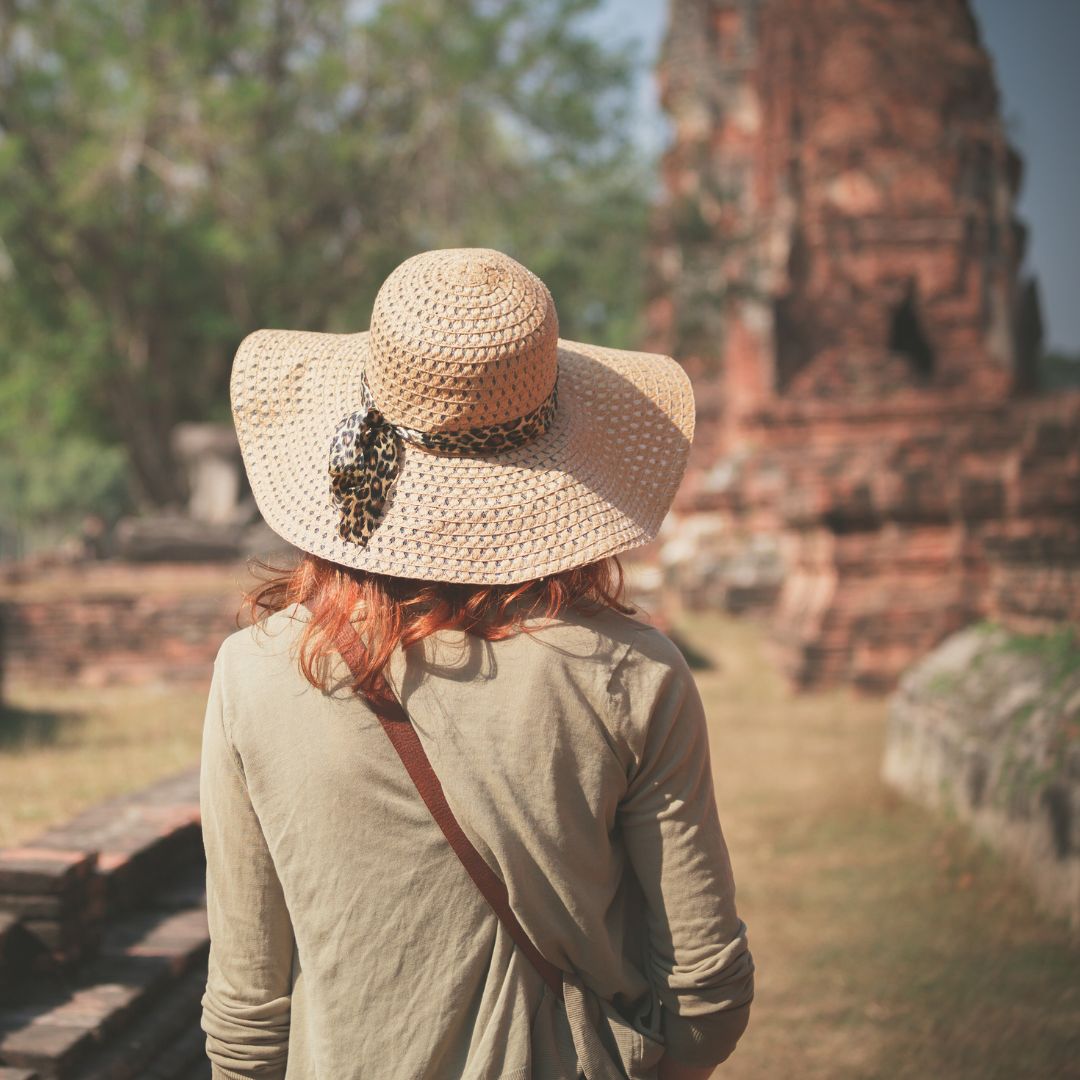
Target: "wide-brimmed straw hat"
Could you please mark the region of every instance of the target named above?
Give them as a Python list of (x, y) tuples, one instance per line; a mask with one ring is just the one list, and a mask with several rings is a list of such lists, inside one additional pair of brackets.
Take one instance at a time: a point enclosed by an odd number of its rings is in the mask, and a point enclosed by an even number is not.
[(369, 331), (342, 334), (264, 329), (246, 336), (235, 357), (231, 381), (232, 408), (243, 459), (256, 503), (269, 526), (292, 545), (341, 565), (389, 575), (459, 583), (510, 584), (553, 574), (640, 546), (654, 538), (684, 473), (694, 428), (694, 399), (687, 374), (671, 357), (562, 340), (551, 293), (538, 277), (504, 253), (488, 249), (443, 249), (413, 255), (390, 274), (377, 293)]

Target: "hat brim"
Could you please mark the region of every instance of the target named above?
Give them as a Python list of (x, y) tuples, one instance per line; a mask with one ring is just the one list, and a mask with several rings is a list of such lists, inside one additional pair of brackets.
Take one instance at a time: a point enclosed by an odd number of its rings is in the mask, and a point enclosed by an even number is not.
[(655, 537), (685, 470), (695, 423), (693, 391), (687, 373), (670, 357), (559, 340), (559, 392), (555, 418), (546, 433), (513, 450), (476, 456), (432, 452), (403, 442), (399, 468), (380, 522), (365, 547), (345, 541), (337, 534), (339, 512), (331, 501), (327, 466), (331, 439), (340, 420), (358, 407), (360, 374), (368, 356), (368, 333), (338, 334), (260, 329), (244, 339), (235, 357), (231, 380), (232, 414), (255, 502), (270, 528), (297, 548), (349, 567), (401, 577), (475, 584), (511, 584), (568, 570), (642, 545)]

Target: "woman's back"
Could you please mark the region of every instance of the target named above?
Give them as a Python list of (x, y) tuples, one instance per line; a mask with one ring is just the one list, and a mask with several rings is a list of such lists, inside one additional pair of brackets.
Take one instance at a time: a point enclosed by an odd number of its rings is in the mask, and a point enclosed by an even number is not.
[[(295, 606), (227, 639), (218, 657), (204, 735), (202, 789), (212, 950), (203, 1021), (209, 1054), (220, 1076), (469, 1078), (554, 1080), (577, 1075), (577, 1050), (588, 1034), (576, 1010), (563, 1010), (480, 895), (421, 799), (375, 715), (352, 693), (343, 663), (339, 690), (321, 694), (301, 674), (295, 656), (307, 611)], [(591, 1005), (608, 1019), (591, 1025), (633, 1076), (652, 1076), (663, 1039), (681, 1060), (717, 1060), (712, 1050), (730, 1038), (733, 1011), (753, 997), (753, 971), (713, 797), (705, 722), (694, 681), (679, 651), (661, 632), (616, 612), (569, 609), (553, 625), (493, 642), (446, 630), (393, 657), (386, 674), (414, 724), (458, 821), (481, 855), (506, 883), (514, 912), (545, 958), (581, 979)]]

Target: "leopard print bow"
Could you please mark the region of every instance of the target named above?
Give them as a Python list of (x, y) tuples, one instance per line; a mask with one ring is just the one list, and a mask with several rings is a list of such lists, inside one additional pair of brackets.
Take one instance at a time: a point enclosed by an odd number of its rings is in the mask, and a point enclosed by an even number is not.
[(342, 539), (363, 545), (367, 543), (381, 516), (389, 486), (396, 473), (400, 451), (397, 433), (376, 408), (369, 407), (350, 414), (339, 423), (331, 443), (329, 474), (331, 478), (331, 496), (341, 515), (338, 531)]
[(340, 514), (338, 533), (342, 539), (362, 546), (366, 544), (383, 515), (386, 500), (398, 471), (401, 439), (424, 449), (461, 454), (501, 452), (521, 445), (547, 430), (553, 419), (557, 403), (558, 378), (547, 399), (527, 414), (498, 424), (456, 431), (428, 432), (391, 424), (376, 406), (366, 381), (362, 376), (360, 385), (363, 408), (348, 415), (338, 424), (331, 442), (329, 466), (331, 497)]

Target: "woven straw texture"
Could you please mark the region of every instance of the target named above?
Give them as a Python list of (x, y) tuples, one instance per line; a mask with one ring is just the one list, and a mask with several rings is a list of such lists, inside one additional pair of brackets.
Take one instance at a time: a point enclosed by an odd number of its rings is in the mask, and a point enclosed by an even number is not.
[(497, 424), (530, 412), (548, 396), (556, 376), (557, 318), (552, 298), (543, 282), (509, 257), (491, 250), (449, 249), (423, 253), (406, 260), (384, 281), (375, 301), (371, 320), (368, 383), (383, 415), (392, 423), (419, 430), (446, 431)]
[[(448, 249), (414, 255), (386, 279), (375, 302), (370, 331), (348, 334), (259, 329), (243, 340), (234, 361), (231, 386), (234, 421), (252, 491), (266, 522), (297, 548), (344, 565), (394, 576), (463, 583), (511, 584), (569, 569), (639, 546), (654, 538), (684, 472), (694, 428), (694, 403), (689, 378), (672, 358), (562, 340), (549, 291), (537, 277), (503, 253), (485, 249)], [(558, 405), (550, 428), (521, 447), (477, 456), (436, 452), (405, 443), (382, 520), (363, 547), (339, 538), (327, 473), (327, 453), (339, 420), (358, 408), (362, 372), (388, 421), (421, 430), (453, 431), (512, 420), (544, 401), (558, 375)]]

